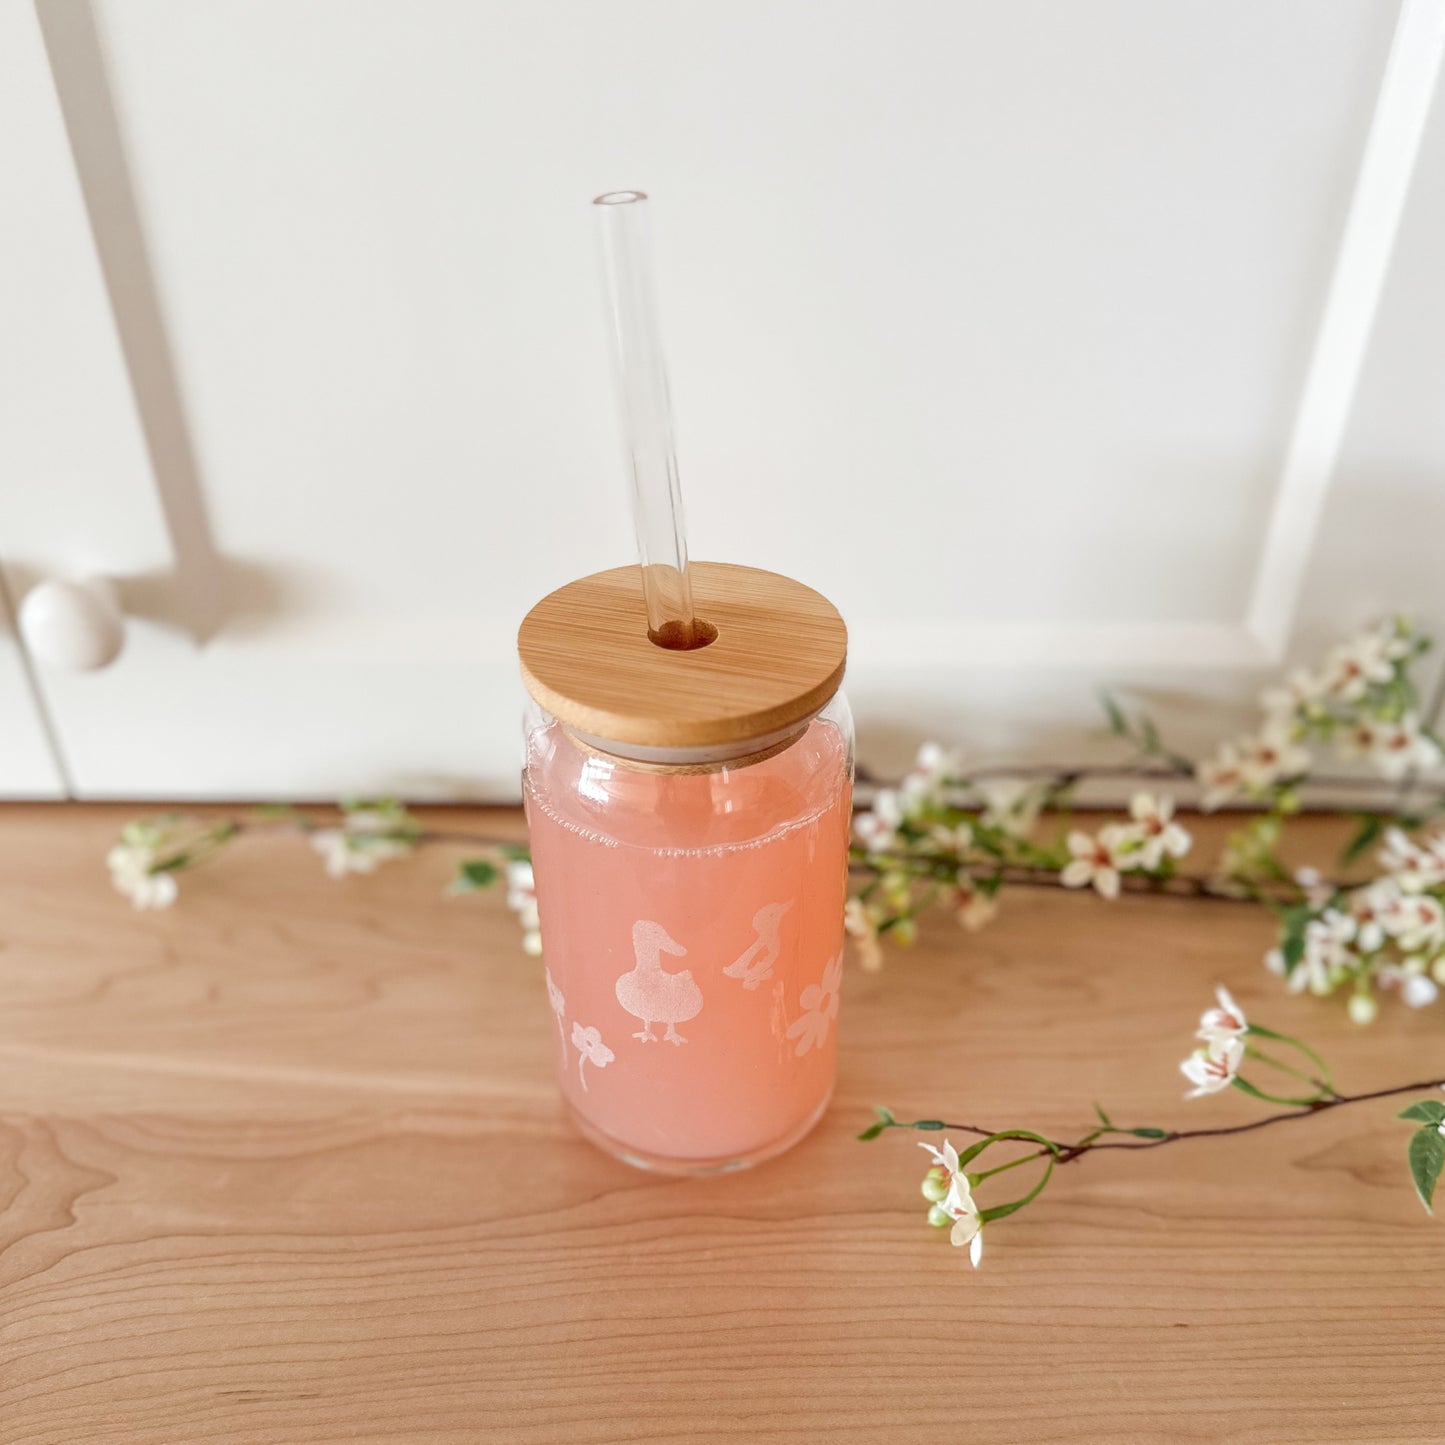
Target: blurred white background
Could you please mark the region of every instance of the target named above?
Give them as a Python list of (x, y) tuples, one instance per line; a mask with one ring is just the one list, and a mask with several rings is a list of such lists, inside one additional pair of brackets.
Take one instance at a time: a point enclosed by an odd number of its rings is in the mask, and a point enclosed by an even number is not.
[(0, 558), (11, 610), (43, 579), (94, 574), (116, 580), (128, 623), (124, 651), (103, 671), (73, 673), (0, 634), (0, 794), (47, 797), (316, 797), (387, 788), (415, 797), (515, 798), (518, 762), (515, 624), (544, 591), (632, 556), (588, 199), (607, 188), (649, 190), (693, 555), (773, 567), (825, 590), (849, 618), (861, 758), (887, 770), (927, 734), (962, 741), (976, 759), (1085, 757), (1100, 684), (1140, 693), (1186, 748), (1230, 730), (1270, 675), (1390, 607), (1445, 626), (1445, 104), (1435, 98), (1445, 0), (1089, 0), (1085, 3), (607, 0), (602, 3), (338, 0), (0, 0)]

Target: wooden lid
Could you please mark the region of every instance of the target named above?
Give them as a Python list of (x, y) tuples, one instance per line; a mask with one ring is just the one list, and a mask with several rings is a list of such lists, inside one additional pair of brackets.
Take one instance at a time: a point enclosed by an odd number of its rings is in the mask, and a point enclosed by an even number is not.
[(528, 613), (519, 630), (518, 647), (524, 684), (535, 700), (566, 725), (593, 738), (650, 748), (705, 748), (757, 739), (802, 723), (826, 704), (842, 682), (846, 655), (846, 627), (835, 607), (817, 591), (777, 573), (728, 564), (695, 562), (688, 567), (697, 617), (717, 628), (717, 638), (705, 647), (679, 652), (651, 641), (638, 566), (619, 567), (574, 581), (544, 598)]

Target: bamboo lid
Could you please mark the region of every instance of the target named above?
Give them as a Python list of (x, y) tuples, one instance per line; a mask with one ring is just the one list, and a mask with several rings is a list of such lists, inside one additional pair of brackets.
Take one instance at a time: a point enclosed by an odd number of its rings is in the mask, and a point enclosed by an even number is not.
[(518, 632), (522, 679), (533, 698), (566, 726), (591, 738), (654, 749), (704, 749), (760, 739), (798, 727), (826, 704), (841, 684), (846, 660), (846, 627), (836, 608), (817, 591), (780, 574), (731, 564), (695, 562), (688, 567), (697, 617), (718, 630), (711, 644), (682, 652), (651, 641), (638, 566), (632, 564), (577, 579), (544, 598), (528, 613)]

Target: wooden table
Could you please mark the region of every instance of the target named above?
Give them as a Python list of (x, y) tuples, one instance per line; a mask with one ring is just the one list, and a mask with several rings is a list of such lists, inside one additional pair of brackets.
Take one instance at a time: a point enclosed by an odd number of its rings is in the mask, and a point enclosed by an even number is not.
[[(1353, 1029), (1337, 1006), (1285, 997), (1258, 963), (1270, 926), (1250, 908), (1022, 893), (978, 936), (940, 920), (880, 975), (846, 974), (838, 1098), (819, 1130), (792, 1154), (758, 1171), (701, 1182), (649, 1177), (599, 1155), (562, 1124), (552, 1084), (553, 1036), (541, 975), (498, 896), (445, 900), (449, 849), (335, 883), (298, 840), (244, 839), (212, 867), (185, 877), (173, 912), (138, 916), (109, 889), (101, 859), (126, 809), (13, 807), (0, 812), (0, 1246), (0, 1440), (18, 1445), (342, 1441), (626, 1442), (675, 1440), (1400, 1442), (1445, 1440), (1445, 1226), (1426, 1218), (1407, 1183), (1397, 1102), (1363, 1106), (1237, 1138), (1086, 1159), (1063, 1170), (1039, 1205), (991, 1228), (981, 1271), (924, 1223), (915, 1135), (854, 1142), (872, 1107), (1076, 1131), (1099, 1099), (1122, 1121), (1193, 1126), (1248, 1118), (1256, 1108), (1237, 1094), (1185, 1104), (1177, 1065), (1217, 978), (1259, 1019), (1309, 1036), (1358, 1091), (1442, 1071), (1442, 1009)], [(481, 826), (519, 832), (515, 815), (491, 815)]]

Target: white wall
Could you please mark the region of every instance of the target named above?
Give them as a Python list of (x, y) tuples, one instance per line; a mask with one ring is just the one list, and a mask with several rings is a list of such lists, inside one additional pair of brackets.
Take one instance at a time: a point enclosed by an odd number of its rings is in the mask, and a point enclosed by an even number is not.
[(925, 732), (1018, 758), (1077, 753), (1099, 682), (1140, 687), (1189, 742), (1220, 726), (1187, 699), (1240, 706), (1280, 662), (1383, 607), (1409, 605), (1445, 625), (1434, 547), (1445, 512), (1441, 418), (1445, 113), (1429, 101), (1445, 3), (1407, 4), (1408, 46), (1387, 66), (1398, 10), (1379, 0), (1090, 0), (1086, 3), (507, 3), (238, 0), (40, 0), (40, 23), (11, 0), (0, 72), (13, 123), (0, 128), (0, 165), (25, 179), (27, 224), (0, 228), (5, 363), (31, 393), (0, 416), (0, 556), (14, 593), (46, 574), (93, 569), (119, 577), (134, 615), (123, 659), (93, 678), (40, 670), (67, 769), (83, 796), (324, 794), (385, 785), (432, 797), (516, 794), (514, 623), (544, 590), (630, 555), (587, 200), (610, 187), (650, 190), (693, 551), (801, 575), (836, 598), (854, 630), (852, 690), (867, 758), (889, 767)]

